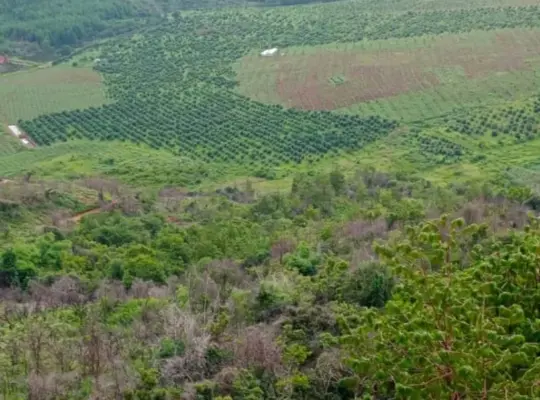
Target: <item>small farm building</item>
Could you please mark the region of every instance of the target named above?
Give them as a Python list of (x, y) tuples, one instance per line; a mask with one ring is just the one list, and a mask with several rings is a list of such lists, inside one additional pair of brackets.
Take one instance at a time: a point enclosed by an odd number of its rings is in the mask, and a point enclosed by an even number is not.
[(9, 63), (9, 58), (7, 56), (1, 55), (0, 56), (0, 65), (4, 65)]
[(273, 56), (278, 53), (278, 48), (272, 48), (270, 49), (265, 50), (259, 54), (261, 54), (261, 56)]
[(20, 130), (18, 126), (14, 125), (9, 125), (8, 128), (13, 135), (17, 137), (21, 137), (23, 134), (24, 133)]

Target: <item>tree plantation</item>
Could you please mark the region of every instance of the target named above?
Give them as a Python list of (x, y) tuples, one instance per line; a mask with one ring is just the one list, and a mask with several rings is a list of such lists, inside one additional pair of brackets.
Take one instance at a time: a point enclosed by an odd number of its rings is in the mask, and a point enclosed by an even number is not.
[(299, 0), (106, 0), (0, 0), (0, 373), (0, 400), (527, 400), (540, 397), (540, 5), (532, 0), (349, 0), (316, 2)]
[[(253, 160), (268, 165), (302, 161), (309, 156), (316, 159), (333, 151), (358, 149), (386, 134), (397, 126), (397, 122), (386, 121), (374, 116), (367, 119), (364, 115), (346, 117), (322, 112), (305, 112), (257, 103), (235, 94), (234, 89), (237, 84), (232, 64), (246, 53), (271, 46), (313, 45), (336, 42), (409, 37), (419, 35), (464, 32), (474, 29), (487, 29), (540, 26), (540, 12), (537, 7), (481, 9), (465, 11), (410, 12), (406, 14), (361, 14), (361, 2), (318, 5), (307, 8), (259, 10), (255, 9), (215, 11), (185, 14), (175, 13), (172, 20), (146, 30), (139, 35), (106, 42), (101, 47), (99, 61), (94, 67), (103, 74), (108, 97), (116, 103), (98, 108), (47, 115), (19, 123), (39, 145), (48, 145), (57, 141), (79, 138), (129, 140), (205, 160), (216, 160), (249, 165)], [(321, 18), (332, 7), (331, 18)]]

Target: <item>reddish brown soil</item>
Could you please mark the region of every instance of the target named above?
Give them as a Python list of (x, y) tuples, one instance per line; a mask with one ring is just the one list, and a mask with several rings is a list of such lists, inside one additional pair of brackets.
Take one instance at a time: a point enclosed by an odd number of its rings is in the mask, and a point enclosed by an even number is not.
[(80, 220), (84, 217), (88, 215), (95, 214), (102, 212), (109, 211), (115, 208), (118, 203), (115, 199), (113, 201), (109, 203), (106, 205), (87, 210), (76, 214), (71, 217), (67, 218), (67, 222), (68, 221), (76, 223), (81, 221)]
[[(321, 109), (330, 110), (362, 102), (389, 97), (412, 91), (426, 89), (442, 83), (436, 71), (447, 69), (453, 69), (461, 72), (463, 79), (474, 79), (488, 76), (494, 73), (529, 69), (528, 59), (540, 56), (540, 33), (532, 31), (510, 31), (494, 34), (485, 42), (474, 44), (474, 37), (461, 40), (456, 37), (446, 37), (431, 42), (428, 47), (405, 50), (344, 50), (322, 49), (317, 53), (287, 55), (269, 61), (260, 59), (253, 62), (259, 63), (272, 62), (276, 85), (276, 91), (284, 104), (304, 109), (317, 110)], [(345, 83), (335, 86), (330, 80), (334, 76), (345, 76)]]

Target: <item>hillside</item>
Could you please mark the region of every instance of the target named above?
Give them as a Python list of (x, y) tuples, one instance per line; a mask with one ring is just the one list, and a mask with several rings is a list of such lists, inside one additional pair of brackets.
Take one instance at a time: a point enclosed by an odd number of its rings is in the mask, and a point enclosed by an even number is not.
[[(540, 5), (533, 0), (344, 0), (340, 1), (122, 0), (83, 2), (79, 0), (0, 0), (0, 53), (9, 55), (0, 73), (0, 399), (67, 400), (76, 399), (175, 400), (540, 399), (540, 78)], [(276, 47), (269, 57), (260, 53)]]

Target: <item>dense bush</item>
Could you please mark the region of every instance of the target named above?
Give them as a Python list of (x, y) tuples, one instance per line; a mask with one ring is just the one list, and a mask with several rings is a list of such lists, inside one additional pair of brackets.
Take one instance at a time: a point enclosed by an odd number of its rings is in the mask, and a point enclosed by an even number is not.
[[(351, 399), (361, 396), (401, 398), (463, 396), (475, 398), (483, 393), (502, 399), (505, 392), (534, 397), (539, 339), (535, 318), (538, 302), (536, 250), (539, 225), (534, 217), (525, 231), (522, 200), (528, 190), (514, 186), (499, 192), (485, 190), (481, 198), (471, 203), (467, 197), (478, 195), (473, 187), (440, 188), (421, 180), (364, 169), (348, 177), (335, 170), (328, 173), (297, 175), (288, 193), (262, 195), (245, 204), (223, 196), (221, 191), (186, 199), (173, 218), (163, 214), (159, 196), (147, 201), (146, 208), (124, 214), (117, 210), (86, 216), (75, 229), (57, 228), (59, 234), (8, 234), (0, 252), (0, 379), (5, 398), (77, 398), (176, 399), (183, 395), (206, 399), (261, 398)], [(454, 221), (447, 217), (423, 222), (427, 206), (465, 217)], [(190, 217), (190, 225), (176, 223)]]

